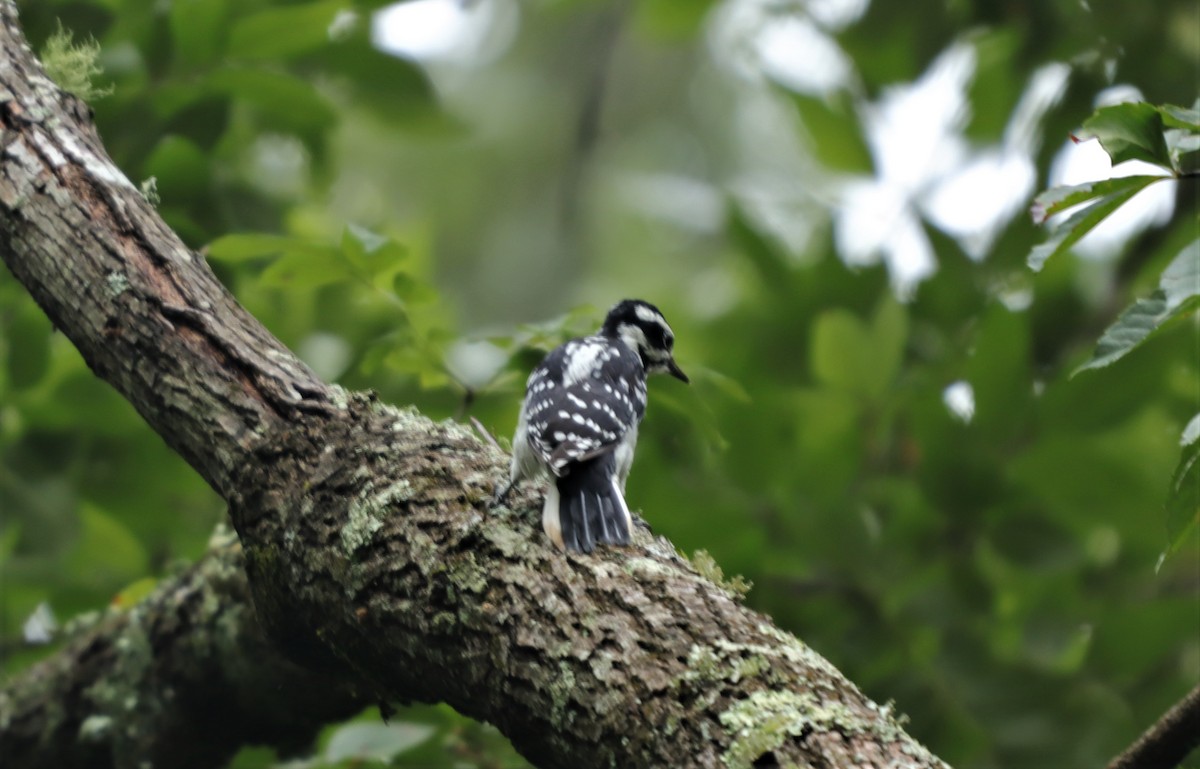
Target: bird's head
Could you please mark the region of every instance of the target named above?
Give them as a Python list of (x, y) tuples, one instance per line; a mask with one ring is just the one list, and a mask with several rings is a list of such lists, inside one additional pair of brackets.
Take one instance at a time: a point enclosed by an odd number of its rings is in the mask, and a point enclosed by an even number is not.
[(601, 329), (602, 334), (619, 339), (639, 355), (647, 373), (668, 373), (686, 383), (690, 380), (673, 359), (674, 333), (657, 307), (643, 300), (627, 299), (615, 305), (609, 312)]

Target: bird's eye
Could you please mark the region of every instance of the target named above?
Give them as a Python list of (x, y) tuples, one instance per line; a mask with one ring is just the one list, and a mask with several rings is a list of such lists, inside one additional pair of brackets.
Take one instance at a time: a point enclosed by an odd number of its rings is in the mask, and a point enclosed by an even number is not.
[(664, 339), (665, 348), (669, 351), (673, 349), (674, 339), (673, 335), (667, 334)]

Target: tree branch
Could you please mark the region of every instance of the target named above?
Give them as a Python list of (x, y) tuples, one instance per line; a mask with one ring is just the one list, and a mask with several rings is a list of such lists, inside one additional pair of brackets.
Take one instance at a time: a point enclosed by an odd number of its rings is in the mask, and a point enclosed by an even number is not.
[[(200, 256), (188, 251), (107, 157), (81, 104), (49, 83), (19, 32), (13, 0), (0, 0), (0, 256), (97, 374), (110, 382), (227, 501), (245, 553), (249, 585), (261, 623), (279, 647), (307, 668), (350, 681), (367, 680), (383, 697), (444, 703), (498, 726), (524, 755), (544, 767), (944, 766), (820, 656), (696, 572), (666, 540), (639, 533), (634, 545), (587, 556), (560, 554), (540, 534), (532, 491), (514, 495), (514, 511), (488, 512), (487, 501), (507, 458), (456, 423), (437, 423), (320, 382), (225, 291)], [(159, 758), (134, 743), (113, 756), (121, 767)], [(155, 728), (134, 709), (112, 728)], [(168, 683), (183, 698), (189, 680), (178, 676)], [(165, 649), (183, 666), (192, 650)], [(80, 663), (60, 654), (51, 664), (69, 668)]]
[(223, 765), (246, 742), (274, 745), (286, 752), (308, 747), (321, 724), (353, 715), (370, 701), (356, 691), (355, 681), (306, 670), (279, 656), (263, 634), (250, 603), (241, 548), (230, 534), (215, 537), (208, 553), (184, 574), (163, 581), (153, 594), (129, 610), (97, 615), (91, 627), (78, 633), (62, 650), (9, 682), (0, 696), (0, 753), (7, 765), (33, 769), (69, 767), (136, 767), (148, 760), (152, 765), (201, 769)]
[(1196, 685), (1186, 696), (1173, 706), (1154, 724), (1141, 735), (1138, 740), (1109, 764), (1108, 769), (1166, 769), (1177, 766), (1195, 749), (1200, 745), (1200, 685)]

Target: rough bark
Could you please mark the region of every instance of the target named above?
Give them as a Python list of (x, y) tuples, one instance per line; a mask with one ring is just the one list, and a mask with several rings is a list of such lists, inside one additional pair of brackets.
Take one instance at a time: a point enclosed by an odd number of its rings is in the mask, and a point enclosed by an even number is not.
[(307, 749), (322, 724), (351, 716), (369, 703), (370, 689), (349, 678), (308, 670), (281, 657), (263, 634), (250, 601), (240, 545), (228, 530), (225, 537), (215, 537), (208, 554), (184, 573), (162, 581), (156, 592), (128, 610), (113, 609), (74, 621), (70, 640), (60, 652), (9, 682), (0, 697), (0, 764), (27, 769), (150, 765), (194, 769), (221, 766), (245, 743), (270, 744), (285, 752)]
[(1161, 769), (1180, 765), (1186, 757), (1200, 745), (1200, 685), (1197, 685), (1144, 732), (1132, 745), (1109, 763), (1108, 769)]
[[(0, 256), (97, 373), (134, 404), (147, 422), (225, 498), (244, 550), (249, 584), (259, 618), (277, 645), (308, 669), (346, 680), (368, 680), (380, 697), (446, 703), (468, 715), (495, 723), (536, 765), (554, 767), (944, 766), (819, 655), (698, 573), (666, 540), (640, 532), (633, 546), (586, 556), (560, 554), (540, 535), (533, 489), (514, 496), (511, 510), (488, 511), (489, 494), (505, 470), (506, 458), (458, 424), (437, 422), (322, 383), (228, 295), (199, 255), (188, 251), (105, 154), (82, 105), (48, 82), (19, 32), (12, 0), (0, 0)], [(134, 766), (161, 757), (116, 749), (97, 766)]]

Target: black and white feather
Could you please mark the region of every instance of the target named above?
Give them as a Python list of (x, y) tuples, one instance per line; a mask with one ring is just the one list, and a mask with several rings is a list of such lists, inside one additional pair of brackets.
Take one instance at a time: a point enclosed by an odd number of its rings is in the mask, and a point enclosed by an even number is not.
[(543, 529), (558, 548), (590, 553), (597, 544), (629, 544), (632, 522), (624, 497), (625, 484), (632, 464), (639, 425), (645, 413), (647, 400), (646, 381), (648, 374), (666, 372), (687, 383), (688, 379), (673, 359), (674, 335), (658, 308), (639, 300), (625, 300), (613, 307), (600, 330), (592, 336), (572, 340), (552, 351), (530, 374), (514, 440), (510, 483), (497, 499), (501, 501), (519, 480), (548, 474), (553, 480), (543, 507)]

